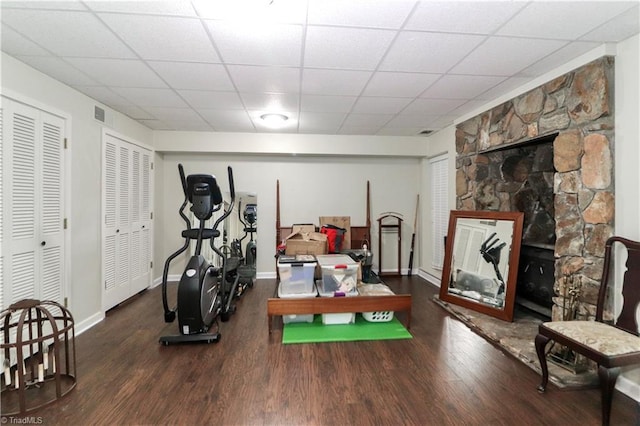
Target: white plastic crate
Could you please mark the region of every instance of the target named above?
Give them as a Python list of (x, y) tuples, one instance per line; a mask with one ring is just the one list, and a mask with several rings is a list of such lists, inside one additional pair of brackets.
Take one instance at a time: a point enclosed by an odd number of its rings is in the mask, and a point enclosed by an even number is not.
[(314, 290), (314, 275), (316, 266), (316, 262), (298, 263), (277, 263), (281, 287), (283, 294), (303, 294), (312, 293)]
[[(314, 284), (312, 283), (312, 291), (308, 293), (289, 293), (283, 292), (282, 281), (278, 286), (278, 297), (283, 298), (315, 298), (318, 294)], [(290, 314), (288, 315), (282, 315), (284, 324), (292, 323), (296, 323), (303, 322), (312, 323), (314, 319), (314, 314)]]
[(392, 320), (394, 315), (394, 311), (376, 311), (374, 312), (363, 312), (362, 315), (365, 320), (369, 322), (388, 322)]
[(322, 276), (322, 281), (318, 287), (319, 291), (324, 292), (336, 292), (334, 291), (348, 292), (357, 287), (358, 273), (359, 263), (355, 261), (348, 255), (334, 254), (329, 255), (317, 255), (316, 257), (318, 264), (321, 268)]
[[(350, 324), (355, 322), (355, 312), (350, 313), (322, 313), (322, 320), (323, 324), (327, 325), (344, 324)], [(357, 290), (354, 289), (353, 291), (344, 293), (338, 292), (339, 296), (336, 296), (336, 292), (322, 292), (318, 287), (318, 292), (321, 297), (348, 297), (357, 296), (358, 294)], [(318, 283), (322, 283), (319, 280)]]

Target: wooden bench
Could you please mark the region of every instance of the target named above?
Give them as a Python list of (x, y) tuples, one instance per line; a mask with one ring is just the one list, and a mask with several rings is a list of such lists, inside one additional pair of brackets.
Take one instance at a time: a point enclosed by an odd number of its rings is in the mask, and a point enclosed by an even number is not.
[(410, 329), (411, 313), (411, 307), (412, 303), (410, 294), (401, 294), (397, 295), (371, 296), (336, 297), (296, 298), (269, 298), (267, 301), (267, 309), (269, 333), (271, 334), (272, 330), (272, 320), (274, 315), (309, 314), (336, 313), (359, 312), (379, 312), (383, 311), (406, 312), (406, 328)]

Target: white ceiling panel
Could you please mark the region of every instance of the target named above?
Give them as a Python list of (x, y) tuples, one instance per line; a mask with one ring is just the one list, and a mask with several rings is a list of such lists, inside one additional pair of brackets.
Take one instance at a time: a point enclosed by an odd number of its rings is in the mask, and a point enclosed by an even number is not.
[(223, 65), (217, 64), (190, 63), (180, 62), (165, 62), (149, 61), (148, 63), (169, 86), (178, 89), (206, 90), (204, 91), (217, 90), (221, 91), (230, 90), (234, 90), (233, 84), (229, 77), (226, 69)]
[(300, 66), (301, 62), (302, 42), (302, 26), (285, 24), (241, 23), (218, 21), (205, 21), (223, 60), (227, 63), (233, 64), (252, 65)]
[(420, 98), (416, 99), (403, 110), (403, 114), (416, 115), (440, 115), (445, 114), (464, 104), (465, 100), (441, 99), (428, 99)]
[(97, 81), (103, 85), (115, 87), (150, 87), (155, 88), (168, 87), (143, 61), (123, 59), (83, 58), (66, 58), (67, 61), (90, 77)]
[(125, 45), (92, 14), (87, 12), (19, 9), (3, 9), (1, 15), (2, 25), (8, 25), (21, 34), (57, 55), (79, 57), (128, 58), (135, 57), (129, 48)]
[(302, 24), (306, 22), (307, 6), (306, 1), (294, 0), (279, 0), (275, 1), (251, 0), (215, 1), (207, 0), (194, 0), (192, 3), (200, 16), (204, 18), (228, 21), (239, 23), (289, 23)]
[(345, 113), (350, 111), (357, 98), (356, 96), (341, 96), (337, 95), (333, 96), (321, 95), (313, 95), (303, 94), (301, 97), (301, 111), (314, 112), (324, 112)]
[(362, 90), (371, 76), (372, 72), (362, 71), (338, 70), (304, 69), (302, 80), (302, 93), (306, 94), (345, 95), (359, 95)]
[(362, 95), (364, 96), (395, 97), (406, 97), (413, 98), (418, 96), (442, 76), (438, 74), (410, 73), (388, 72), (376, 72), (367, 85)]
[(308, 23), (312, 25), (318, 24), (322, 25), (398, 29), (402, 26), (415, 4), (415, 1), (399, 0), (353, 0), (349, 1), (339, 0), (310, 0), (308, 14)]
[(517, 38), (491, 37), (450, 70), (452, 73), (459, 74), (505, 76), (513, 75), (567, 45), (567, 41), (557, 40), (548, 40)]
[[(413, 135), (425, 129), (436, 130), (531, 88), (531, 82), (564, 69), (567, 62), (601, 48), (602, 44), (621, 41), (640, 33), (639, 1), (492, 1), (342, 0), (258, 0), (42, 1), (0, 1), (2, 52), (84, 93), (100, 103), (129, 116), (152, 129), (241, 132)], [(267, 112), (285, 112), (290, 118), (282, 130), (267, 129), (258, 117)]]
[(59, 57), (43, 56), (19, 56), (18, 59), (48, 75), (51, 77), (68, 85), (98, 85), (98, 82), (68, 63)]
[(196, 16), (195, 10), (188, 0), (178, 0), (164, 1), (160, 0), (144, 1), (125, 1), (121, 0), (115, 1), (101, 1), (91, 0), (86, 2), (87, 7), (95, 11), (102, 12), (114, 12), (150, 14), (157, 15), (195, 16)]
[(603, 7), (599, 2), (583, 1), (556, 1), (554, 2), (529, 2), (525, 8), (499, 30), (496, 34), (507, 36), (556, 39), (573, 40), (589, 32), (636, 5), (635, 1), (607, 1), (607, 7)]
[(214, 49), (200, 20), (188, 18), (138, 15), (127, 15), (111, 13), (100, 13), (99, 17), (129, 45), (142, 59), (157, 60), (205, 62), (220, 62), (218, 55)]
[(487, 1), (424, 1), (419, 4), (404, 28), (410, 30), (433, 31), (449, 33), (470, 34), (492, 34), (528, 3), (524, 2)]
[(192, 107), (198, 109), (236, 109), (243, 110), (244, 106), (238, 93), (234, 91), (216, 91), (194, 90), (177, 90), (178, 94)]
[(355, 104), (352, 110), (353, 113), (372, 114), (397, 114), (411, 102), (412, 98), (390, 98), (392, 97), (378, 98), (361, 96)]
[(383, 71), (398, 71), (432, 73), (442, 73), (446, 72), (468, 54), (484, 40), (485, 36), (418, 32), (412, 31), (403, 31), (398, 36), (389, 50), (379, 69)]
[(387, 50), (397, 31), (384, 30), (326, 27), (311, 26), (307, 28), (304, 59), (304, 66), (314, 68), (331, 68), (365, 70), (374, 70)]
[(427, 89), (421, 96), (423, 98), (459, 99), (469, 99), (474, 98), (505, 80), (505, 77), (457, 75), (445, 75), (439, 80)]
[(603, 42), (620, 42), (632, 36), (637, 33), (638, 24), (640, 21), (640, 6), (636, 5), (635, 7), (619, 15), (608, 22), (589, 32), (580, 38), (581, 40)]
[(228, 65), (227, 68), (235, 85), (236, 89), (240, 92), (253, 92), (300, 93), (300, 68), (274, 67), (251, 66), (233, 65)]
[(316, 133), (333, 134), (337, 133), (346, 116), (345, 113), (312, 112), (301, 112), (299, 122), (299, 131), (303, 133)]
[(113, 88), (114, 91), (134, 104), (142, 107), (146, 110), (149, 107), (184, 108), (189, 107), (173, 90), (167, 89), (141, 88)]
[(42, 47), (26, 38), (9, 27), (2, 24), (0, 41), (2, 41), (3, 49), (5, 52), (13, 56), (30, 55), (48, 56), (50, 53)]
[(296, 93), (241, 93), (240, 95), (246, 109), (251, 110), (259, 110), (268, 112), (299, 111), (299, 95)]

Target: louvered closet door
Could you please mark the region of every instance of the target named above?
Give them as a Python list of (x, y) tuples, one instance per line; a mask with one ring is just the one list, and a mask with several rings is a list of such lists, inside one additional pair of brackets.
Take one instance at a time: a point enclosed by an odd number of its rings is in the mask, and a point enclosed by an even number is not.
[(103, 201), (104, 217), (103, 242), (104, 310), (109, 309), (149, 286), (151, 278), (150, 255), (151, 250), (150, 185), (150, 152), (105, 132), (103, 146)]
[(3, 240), (2, 261), (3, 283), (3, 306), (25, 298), (32, 298), (63, 302), (64, 262), (64, 207), (63, 188), (64, 164), (63, 147), (65, 122), (61, 118), (22, 104), (3, 99), (5, 107), (3, 113), (3, 203), (2, 232)]

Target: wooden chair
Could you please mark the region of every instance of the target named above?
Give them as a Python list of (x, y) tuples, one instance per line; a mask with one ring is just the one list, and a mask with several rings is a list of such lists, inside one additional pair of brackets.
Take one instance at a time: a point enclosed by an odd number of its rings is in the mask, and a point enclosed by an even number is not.
[[(636, 318), (636, 314), (640, 301), (640, 243), (619, 237), (612, 237), (607, 240), (605, 250), (605, 259), (601, 284), (598, 295), (595, 321), (555, 321), (543, 323), (539, 327), (539, 333), (534, 340), (542, 371), (542, 381), (537, 390), (544, 393), (548, 380), (548, 372), (545, 349), (550, 339), (598, 363), (598, 375), (600, 380), (602, 408), (602, 425), (609, 425), (612, 395), (621, 367), (634, 364), (640, 364), (640, 335)], [(618, 242), (626, 247), (628, 255), (622, 286), (623, 308), (614, 324), (603, 323), (603, 313), (610, 275), (613, 264), (614, 243)]]

